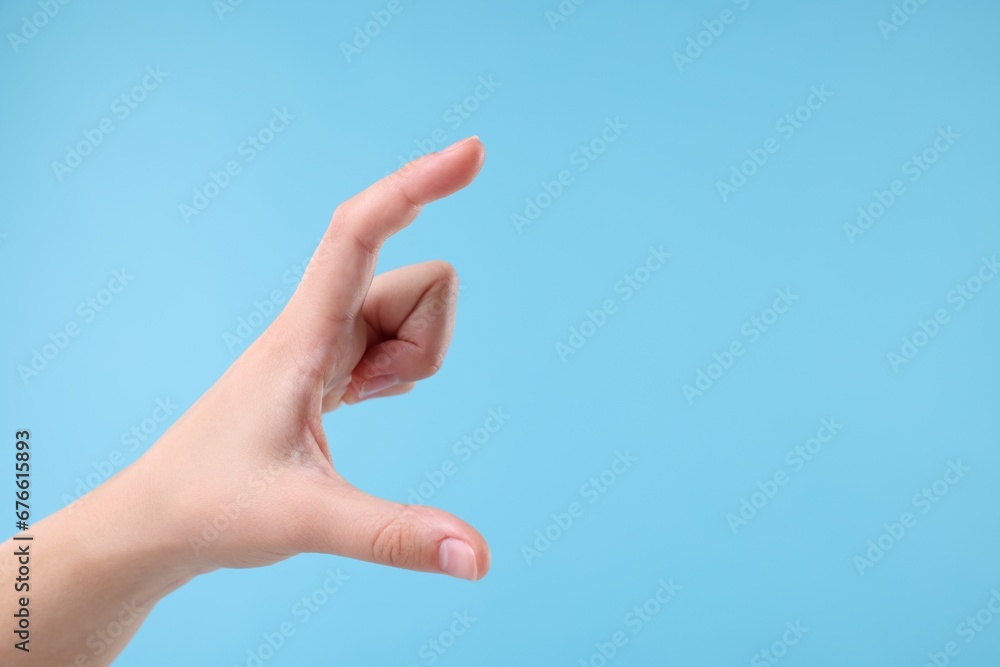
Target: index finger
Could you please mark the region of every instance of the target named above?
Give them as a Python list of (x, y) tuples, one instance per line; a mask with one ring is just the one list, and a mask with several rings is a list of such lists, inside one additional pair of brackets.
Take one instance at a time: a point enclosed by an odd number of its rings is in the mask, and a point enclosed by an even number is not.
[(329, 227), (315, 252), (289, 305), (294, 317), (299, 319), (297, 329), (311, 335), (329, 338), (334, 328), (354, 321), (360, 312), (373, 276), (379, 250), (386, 239), (412, 222), (425, 204), (447, 196), (467, 186), (479, 172), (485, 158), (485, 151), (478, 137), (469, 137), (439, 152), (424, 156), (379, 181), (340, 205), (333, 214)]

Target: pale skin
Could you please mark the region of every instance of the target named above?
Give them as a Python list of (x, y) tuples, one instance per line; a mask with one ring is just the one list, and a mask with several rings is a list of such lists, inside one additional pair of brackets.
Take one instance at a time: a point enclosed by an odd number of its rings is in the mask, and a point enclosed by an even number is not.
[[(263, 567), (302, 553), (332, 554), (419, 571), (478, 581), (490, 568), (490, 552), (482, 535), (462, 520), (435, 508), (404, 505), (370, 496), (339, 476), (331, 456), (341, 444), (323, 428), (322, 413), (363, 400), (402, 394), (440, 369), (452, 334), (458, 283), (452, 266), (439, 261), (416, 264), (374, 276), (378, 250), (389, 237), (412, 222), (423, 206), (467, 186), (480, 171), (485, 155), (481, 141), (473, 137), (415, 161), (339, 206), (293, 297), (273, 323), (218, 380), (139, 460), (81, 499), (31, 527), (31, 593), (13, 593), (19, 563), (14, 551), (26, 543), (9, 540), (0, 547), (1, 623), (0, 664), (89, 667), (109, 665), (129, 641), (156, 602), (197, 576), (220, 568)], [(10, 611), (22, 595), (30, 598), (31, 652), (16, 650)]]

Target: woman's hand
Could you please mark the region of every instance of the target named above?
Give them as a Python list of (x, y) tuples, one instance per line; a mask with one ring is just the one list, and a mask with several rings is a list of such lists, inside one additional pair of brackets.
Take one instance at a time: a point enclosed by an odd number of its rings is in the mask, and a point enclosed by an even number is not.
[(199, 570), (266, 565), (305, 551), (336, 554), (393, 566), (477, 580), (486, 574), (491, 560), (485, 540), (468, 524), (438, 509), (387, 502), (358, 490), (339, 475), (330, 459), (336, 436), (324, 432), (321, 415), (346, 403), (403, 393), (441, 368), (452, 332), (458, 285), (453, 267), (438, 261), (404, 267), (373, 278), (378, 251), (387, 238), (413, 221), (424, 205), (469, 185), (482, 166), (485, 151), (477, 138), (469, 138), (444, 151), (421, 158), (339, 206), (293, 297), (278, 318), (220, 379), (120, 480), (154, 492), (163, 510), (164, 526), (179, 549), (177, 556)]
[(0, 664), (105, 666), (118, 655), (158, 600), (197, 575), (219, 568), (263, 566), (303, 552), (335, 554), (394, 566), (476, 580), (487, 574), (491, 559), (485, 541), (473, 528), (450, 514), (422, 506), (406, 506), (375, 498), (353, 487), (337, 473), (331, 459), (331, 440), (323, 429), (322, 414), (345, 403), (402, 393), (440, 368), (451, 336), (457, 291), (454, 269), (441, 261), (415, 265), (372, 277), (381, 243), (414, 220), (422, 206), (467, 186), (481, 169), (485, 152), (476, 137), (410, 164), (339, 206), (296, 292), (276, 320), (225, 373), (139, 460), (86, 496), (33, 526), (30, 538), (0, 544), (0, 587), (11, 591), (18, 576), (20, 604), (31, 608), (22, 646), (0, 643)]

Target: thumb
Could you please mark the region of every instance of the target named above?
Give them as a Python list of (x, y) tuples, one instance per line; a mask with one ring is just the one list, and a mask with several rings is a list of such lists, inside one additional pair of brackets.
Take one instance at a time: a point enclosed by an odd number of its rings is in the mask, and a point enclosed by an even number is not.
[(425, 572), (439, 573), (475, 581), (486, 575), (492, 559), (485, 539), (473, 528), (453, 515), (438, 509), (419, 505), (407, 505), (376, 498), (340, 480), (331, 489), (327, 488), (321, 495), (325, 500), (314, 505), (305, 543), (301, 545), (303, 551), (334, 554), (384, 565)]

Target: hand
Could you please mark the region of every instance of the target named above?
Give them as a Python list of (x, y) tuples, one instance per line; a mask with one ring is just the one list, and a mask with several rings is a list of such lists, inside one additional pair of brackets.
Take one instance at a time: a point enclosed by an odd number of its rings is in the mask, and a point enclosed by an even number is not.
[(484, 148), (476, 137), (415, 161), (339, 206), (293, 297), (278, 317), (214, 385), (139, 461), (112, 481), (120, 497), (135, 494), (153, 498), (161, 530), (177, 563), (193, 571), (266, 565), (303, 552), (335, 554), (393, 566), (478, 580), (490, 567), (490, 553), (482, 536), (459, 518), (433, 508), (403, 505), (375, 498), (354, 487), (339, 475), (331, 459), (330, 440), (322, 427), (322, 413), (360, 400), (401, 394), (440, 369), (451, 337), (457, 293), (456, 272), (445, 262), (430, 262), (401, 268), (373, 278), (378, 251), (387, 238), (413, 221), (424, 205), (462, 189), (474, 179), (484, 162)]

